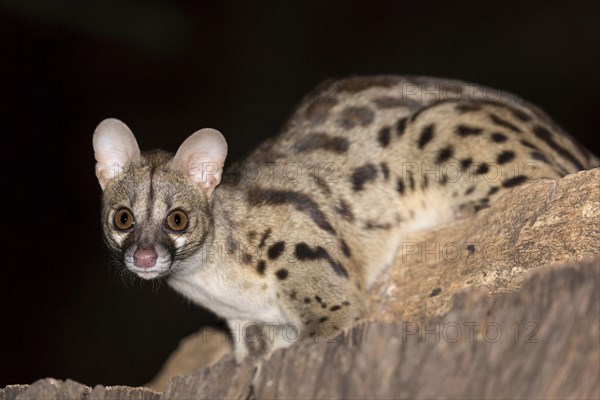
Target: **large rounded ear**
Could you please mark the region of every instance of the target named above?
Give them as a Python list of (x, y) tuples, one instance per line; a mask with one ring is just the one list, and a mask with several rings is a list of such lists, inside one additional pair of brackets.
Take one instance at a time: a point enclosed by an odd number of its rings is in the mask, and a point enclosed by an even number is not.
[(194, 133), (185, 140), (179, 148), (172, 162), (172, 167), (180, 170), (187, 174), (190, 178), (206, 191), (209, 197), (221, 180), (224, 162), (227, 154), (227, 144), (223, 136), (219, 131), (209, 128), (205, 128)]
[(93, 145), (95, 158), (97, 162), (96, 167), (96, 175), (103, 191), (110, 180), (122, 173), (124, 167), (130, 160), (139, 158), (140, 152), (137, 142), (132, 132), (124, 123), (117, 119), (110, 118), (102, 121), (97, 127), (93, 136)]

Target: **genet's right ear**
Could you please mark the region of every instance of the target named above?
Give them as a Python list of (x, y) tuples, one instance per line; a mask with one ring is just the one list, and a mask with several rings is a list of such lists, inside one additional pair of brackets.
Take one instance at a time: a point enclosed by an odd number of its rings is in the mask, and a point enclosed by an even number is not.
[(139, 158), (140, 152), (137, 142), (132, 132), (124, 123), (117, 119), (111, 118), (102, 121), (97, 127), (93, 136), (93, 145), (95, 158), (97, 162), (96, 167), (96, 175), (103, 191), (110, 180), (117, 176), (122, 172), (124, 167), (130, 160)]

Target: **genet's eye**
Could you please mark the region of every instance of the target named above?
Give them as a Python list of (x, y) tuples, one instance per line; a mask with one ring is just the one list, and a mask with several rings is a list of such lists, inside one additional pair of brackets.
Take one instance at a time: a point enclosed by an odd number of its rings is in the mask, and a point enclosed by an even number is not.
[(172, 211), (167, 217), (166, 220), (167, 229), (178, 232), (186, 229), (188, 225), (188, 217), (183, 211), (179, 210)]
[(135, 223), (133, 215), (128, 209), (122, 208), (115, 213), (114, 218), (114, 224), (117, 229), (122, 231), (126, 231), (131, 229)]

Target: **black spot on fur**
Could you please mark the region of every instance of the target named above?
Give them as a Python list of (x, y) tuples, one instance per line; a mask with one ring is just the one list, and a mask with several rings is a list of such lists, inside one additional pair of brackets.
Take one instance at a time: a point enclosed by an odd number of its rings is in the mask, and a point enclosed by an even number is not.
[(415, 188), (415, 182), (414, 175), (411, 171), (411, 173), (409, 173), (409, 186), (411, 190), (414, 190)]
[(369, 221), (364, 225), (365, 229), (370, 230), (388, 230), (392, 228), (392, 225), (389, 223), (381, 223), (370, 221)]
[(502, 186), (506, 188), (513, 187), (517, 186), (527, 181), (527, 177), (523, 175), (518, 175), (514, 177), (507, 179), (503, 181)]
[(322, 323), (327, 321), (328, 319), (328, 317), (326, 316), (324, 316), (319, 319), (319, 323)]
[(342, 200), (339, 201), (339, 205), (335, 206), (335, 211), (346, 220), (351, 222), (354, 220), (354, 216), (348, 203), (342, 199)]
[(342, 276), (348, 278), (348, 273), (344, 266), (338, 262), (332, 259), (328, 252), (321, 246), (317, 246), (312, 250), (306, 243), (302, 242), (295, 245), (295, 255), (297, 259), (301, 261), (312, 260), (317, 260), (322, 259), (328, 261), (330, 265), (334, 271), (337, 275)]
[(335, 305), (331, 307), (330, 306), (330, 311), (333, 311), (334, 312), (342, 308), (341, 307), (340, 305)]
[(389, 178), (389, 168), (387, 164), (385, 163), (381, 163), (380, 166), (382, 174), (385, 180), (388, 180)]
[(461, 160), (461, 167), (463, 170), (467, 170), (472, 165), (473, 161), (471, 158), (468, 158)]
[(492, 122), (496, 125), (501, 126), (510, 130), (517, 133), (522, 133), (521, 129), (515, 125), (509, 122), (502, 118), (501, 118), (494, 114), (489, 114), (490, 118)]
[(377, 175), (377, 168), (372, 164), (366, 164), (362, 166), (357, 168), (356, 168), (352, 174), (351, 179), (353, 186), (353, 191), (361, 191), (366, 183), (375, 179)]
[(383, 127), (378, 133), (378, 141), (381, 146), (385, 148), (389, 145), (391, 136), (391, 131), (389, 127)]
[(493, 186), (493, 188), (492, 186), (488, 192), (488, 196), (490, 196), (495, 194), (501, 189), (497, 186)]
[(366, 107), (356, 107), (352, 106), (346, 108), (340, 112), (340, 115), (337, 122), (343, 128), (347, 129), (351, 129), (357, 126), (367, 127), (374, 119), (375, 113), (370, 109)]
[(452, 146), (448, 146), (440, 150), (437, 156), (436, 161), (437, 164), (440, 164), (450, 159), (453, 155), (453, 148)]
[(483, 129), (481, 128), (474, 127), (463, 125), (458, 125), (455, 130), (455, 133), (460, 136), (463, 137), (480, 135), (483, 131)]
[(270, 260), (275, 260), (280, 257), (283, 252), (285, 248), (285, 242), (281, 241), (279, 241), (269, 247), (267, 254)]
[(484, 163), (480, 164), (479, 165), (475, 172), (477, 174), (485, 174), (489, 171), (489, 167), (488, 164)]
[(401, 195), (404, 194), (405, 190), (405, 186), (403, 180), (400, 178), (397, 179), (397, 184), (396, 189)]
[(502, 152), (497, 156), (497, 163), (502, 164), (504, 164), (511, 161), (515, 158), (515, 153), (512, 151), (507, 150)]
[(264, 275), (266, 270), (266, 262), (263, 260), (259, 260), (259, 261), (256, 268), (257, 268), (257, 272), (262, 275)]
[(307, 297), (306, 296), (303, 300), (303, 301), (305, 304), (309, 304), (311, 303), (311, 299)]
[(406, 129), (407, 123), (407, 119), (406, 117), (398, 120), (396, 124), (397, 134), (398, 136), (402, 136), (404, 133)]
[(571, 153), (566, 149), (554, 141), (550, 132), (545, 128), (541, 126), (536, 126), (533, 130), (535, 135), (539, 138), (545, 142), (555, 151), (560, 155), (570, 161), (576, 168), (580, 170), (584, 169), (584, 167), (580, 161)]
[(469, 195), (473, 193), (475, 189), (475, 186), (471, 186), (465, 191), (464, 195)]
[(433, 289), (429, 296), (430, 297), (434, 297), (440, 294), (442, 290), (439, 286), (438, 288)]
[(253, 259), (251, 255), (245, 252), (242, 255), (241, 259), (243, 263), (247, 265), (252, 263)]
[(349, 247), (345, 241), (343, 240), (341, 240), (341, 249), (343, 253), (346, 257), (351, 257), (351, 252)]
[(551, 165), (551, 162), (547, 159), (545, 155), (537, 151), (533, 151), (532, 153), (531, 151), (531, 157), (536, 160), (538, 160)]
[(348, 301), (344, 300), (343, 302), (342, 300), (342, 305), (347, 306), (349, 306), (351, 303)]
[(531, 143), (525, 140), (521, 140), (520, 142), (525, 146), (535, 150), (539, 150), (538, 147)]
[(289, 274), (288, 270), (283, 268), (278, 270), (277, 270), (275, 274), (279, 280), (286, 280)]
[(507, 136), (501, 133), (495, 132), (496, 133), (492, 133), (491, 136), (492, 141), (496, 142), (497, 143), (502, 143), (508, 140)]
[(427, 175), (423, 175), (421, 182), (421, 186), (423, 190), (427, 188), (428, 186), (428, 180)]
[(293, 191), (252, 188), (247, 193), (247, 200), (251, 206), (270, 205), (292, 205), (298, 211), (304, 213), (312, 219), (315, 224), (324, 230), (331, 233), (335, 233), (334, 229), (316, 203), (309, 195), (302, 193)]
[(431, 124), (423, 128), (419, 137), (417, 144), (419, 149), (423, 149), (425, 145), (429, 142), (430, 142), (433, 137), (434, 133), (434, 126), (435, 125)]
[(475, 246), (473, 244), (469, 244), (467, 247), (467, 249), (470, 254), (474, 254), (475, 250)]
[(267, 228), (263, 233), (259, 244), (259, 248), (263, 248), (266, 242), (272, 231), (271, 228)]
[(308, 152), (316, 150), (324, 150), (338, 154), (342, 154), (348, 151), (350, 144), (349, 140), (347, 138), (339, 136), (331, 136), (324, 133), (312, 133), (303, 137), (294, 143), (293, 148), (299, 152)]

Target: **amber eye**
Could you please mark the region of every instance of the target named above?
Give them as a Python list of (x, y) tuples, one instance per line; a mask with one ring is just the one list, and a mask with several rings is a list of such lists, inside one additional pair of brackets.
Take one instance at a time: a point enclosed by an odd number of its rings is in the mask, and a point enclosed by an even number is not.
[(168, 215), (166, 220), (167, 228), (170, 230), (179, 232), (185, 230), (188, 225), (188, 217), (183, 211), (179, 210), (175, 210)]
[(127, 209), (124, 208), (119, 210), (115, 214), (114, 219), (114, 223), (117, 229), (124, 231), (126, 231), (132, 228), (135, 222), (132, 213)]

